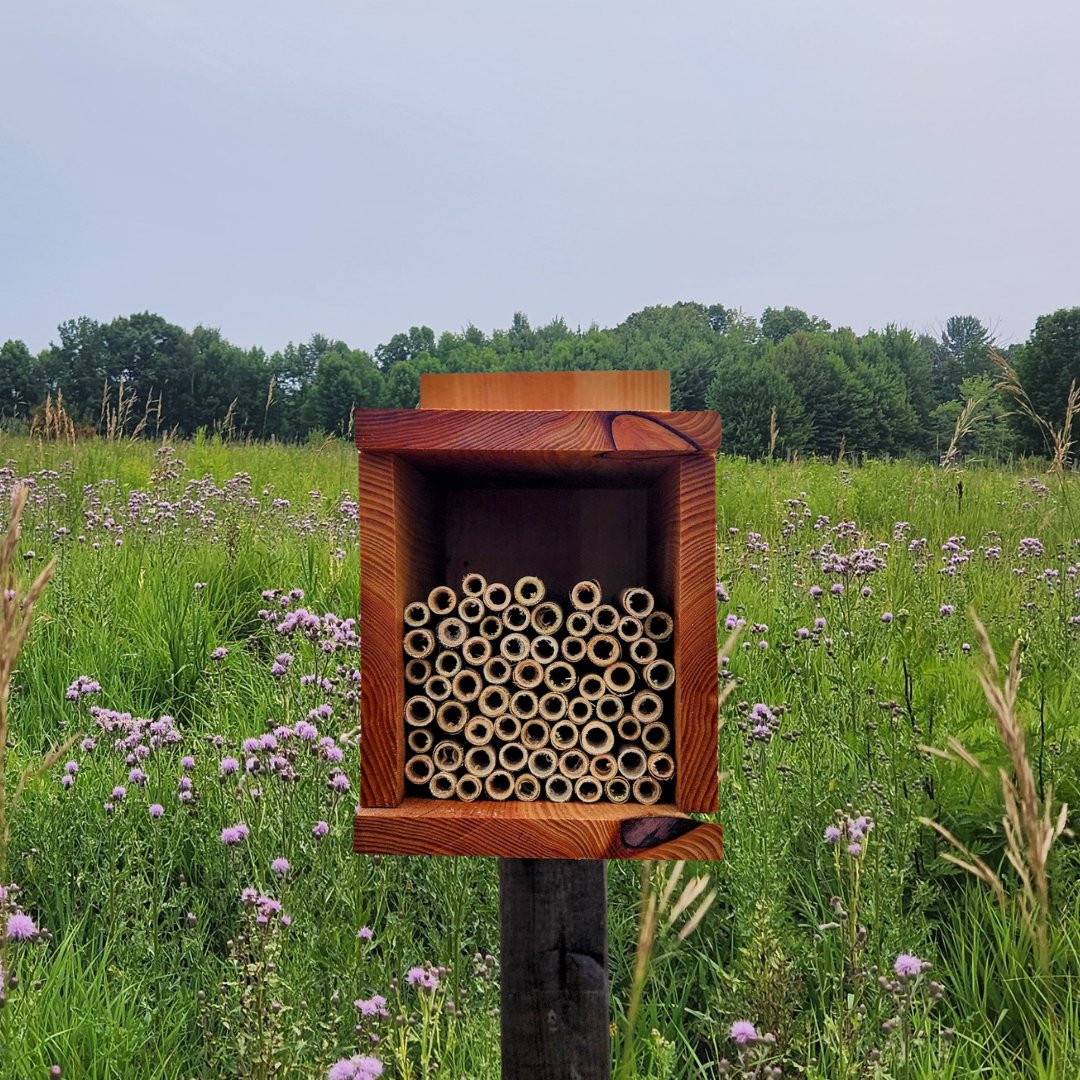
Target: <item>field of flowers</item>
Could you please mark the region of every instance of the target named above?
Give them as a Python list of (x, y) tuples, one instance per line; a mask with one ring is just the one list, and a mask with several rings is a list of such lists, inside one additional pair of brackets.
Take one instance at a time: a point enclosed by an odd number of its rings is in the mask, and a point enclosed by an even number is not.
[[(0, 528), (17, 484), (30, 486), (14, 568), (15, 605), (50, 558), (57, 561), (11, 679), (5, 787), (10, 840), (0, 864), (0, 1079), (383, 1077), (493, 1078), (498, 1075), (498, 923), (496, 866), (492, 860), (361, 858), (350, 853), (358, 767), (359, 651), (355, 452), (338, 442), (307, 448), (89, 443), (58, 447), (0, 435)], [(1080, 857), (1068, 830), (1053, 842), (1061, 803), (1076, 805), (1079, 793), (1080, 484), (1043, 474), (876, 463), (863, 466), (757, 464), (722, 458), (719, 466), (718, 643), (740, 631), (721, 669), (733, 688), (723, 705), (721, 813), (728, 855), (708, 872), (717, 899), (684, 942), (662, 919), (633, 1032), (626, 1031), (641, 884), (639, 866), (610, 865), (611, 970), (617, 1051), (633, 1036), (628, 1075), (655, 1080), (689, 1077), (939, 1078), (1080, 1077)], [(1015, 709), (1026, 730), (1026, 748), (992, 712), (978, 674), (988, 670), (971, 612), (984, 621), (1002, 669), (987, 684), (1001, 688), (1015, 640), (1021, 677)], [(942, 856), (971, 862), (983, 880)], [(967, 853), (925, 823), (937, 821)]]

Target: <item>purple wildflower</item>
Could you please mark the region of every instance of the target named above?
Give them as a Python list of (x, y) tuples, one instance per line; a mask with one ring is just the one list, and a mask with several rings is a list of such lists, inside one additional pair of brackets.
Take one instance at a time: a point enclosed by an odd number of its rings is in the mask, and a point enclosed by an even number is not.
[(847, 849), (848, 854), (854, 857), (858, 857), (862, 852), (862, 845), (858, 842), (852, 842), (848, 844)]
[(329, 831), (329, 826), (326, 821), (320, 820), (316, 824), (312, 829), (312, 834), (316, 839), (320, 839), (326, 836)]
[(828, 825), (824, 831), (824, 840), (831, 844), (837, 843), (841, 838), (842, 833), (839, 827), (835, 825)]
[(149, 815), (153, 818), (159, 818), (163, 816), (164, 812), (164, 807), (158, 803), (153, 803), (148, 808)]
[(219, 766), (219, 771), (221, 776), (226, 776), (235, 773), (239, 768), (239, 762), (234, 756), (226, 756), (221, 759)]
[(5, 935), (9, 940), (20, 941), (32, 940), (37, 934), (37, 929), (31, 917), (21, 912), (17, 912), (9, 916), (6, 929)]
[(217, 661), (224, 659), (228, 654), (228, 649), (224, 647), (216, 647), (210, 654), (210, 659)]
[(271, 864), (271, 868), (274, 874), (279, 877), (283, 877), (290, 869), (290, 865), (287, 859), (283, 857), (278, 857), (273, 860)]
[(364, 941), (370, 941), (373, 937), (373, 931), (368, 927), (362, 927), (357, 933), (357, 938)]
[(882, 622), (887, 624), (893, 622), (893, 614), (888, 611), (882, 613), (881, 620)]
[(942, 617), (948, 617), (953, 615), (955, 608), (950, 604), (944, 604), (940, 606), (939, 612)]
[(914, 977), (920, 974), (922, 970), (922, 960), (913, 954), (900, 954), (896, 959), (894, 963), (894, 970), (897, 976), (901, 978), (907, 978)]
[(114, 801), (121, 801), (126, 797), (127, 791), (125, 787), (121, 785), (118, 785), (112, 789), (111, 796)]
[(730, 1030), (730, 1035), (731, 1039), (741, 1046), (756, 1041), (758, 1037), (757, 1031), (755, 1026), (752, 1022), (744, 1020), (738, 1020), (732, 1023)]

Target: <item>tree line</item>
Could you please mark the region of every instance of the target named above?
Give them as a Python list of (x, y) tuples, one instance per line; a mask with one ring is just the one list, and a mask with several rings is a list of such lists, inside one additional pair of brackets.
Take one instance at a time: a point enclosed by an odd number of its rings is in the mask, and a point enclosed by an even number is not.
[(952, 316), (936, 337), (893, 325), (860, 335), (793, 307), (767, 308), (759, 318), (718, 304), (682, 303), (644, 308), (613, 328), (570, 329), (561, 318), (534, 328), (523, 314), (514, 314), (509, 327), (487, 334), (474, 326), (437, 336), (428, 326), (412, 327), (368, 352), (319, 335), (272, 353), (233, 345), (217, 330), (197, 325), (191, 332), (147, 311), (103, 323), (84, 317), (60, 324), (57, 341), (34, 355), (21, 340), (7, 340), (0, 349), (0, 422), (7, 428), (32, 425), (47, 403), (62, 400), (66, 413), (85, 431), (195, 434), (223, 430), (242, 437), (298, 441), (317, 433), (348, 434), (352, 408), (412, 408), (418, 403), (420, 374), (438, 372), (670, 369), (673, 409), (719, 409), (724, 419), (724, 450), (749, 456), (866, 454), (939, 457), (949, 444), (963, 410), (966, 452), (999, 458), (1018, 453), (1045, 453), (1039, 427), (997, 386), (1001, 373), (994, 352), (1014, 368), (1036, 411), (1061, 426), (1072, 380), (1080, 381), (1080, 306), (1041, 316), (1027, 342), (996, 350), (991, 330), (973, 315)]

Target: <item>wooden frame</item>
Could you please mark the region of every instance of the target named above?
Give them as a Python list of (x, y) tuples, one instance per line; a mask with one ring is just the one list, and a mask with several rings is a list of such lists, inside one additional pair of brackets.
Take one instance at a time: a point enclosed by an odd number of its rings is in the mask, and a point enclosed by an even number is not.
[[(720, 437), (719, 416), (707, 413), (674, 413), (654, 408), (624, 410), (430, 409), (357, 412), (355, 427), (359, 456), (362, 664), (362, 760), (356, 850), (387, 853), (476, 854), (521, 858), (719, 858), (721, 847), (719, 825), (695, 823), (684, 814), (717, 810), (717, 643), (715, 610), (715, 453)], [(405, 795), (403, 606), (472, 567), (503, 581), (538, 572), (560, 592), (582, 578), (597, 577), (610, 588), (645, 583), (670, 605), (676, 623), (674, 724), (677, 768), (674, 803), (655, 805), (441, 801)], [(446, 386), (449, 397), (469, 400), (468, 393)], [(486, 390), (497, 401), (506, 383)]]

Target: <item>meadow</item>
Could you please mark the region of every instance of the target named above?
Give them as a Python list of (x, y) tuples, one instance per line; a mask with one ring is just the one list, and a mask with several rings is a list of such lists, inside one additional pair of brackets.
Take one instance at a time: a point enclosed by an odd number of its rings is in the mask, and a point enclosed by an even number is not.
[[(0, 1079), (359, 1077), (377, 1075), (482, 1080), (498, 1076), (498, 903), (494, 860), (356, 857), (350, 847), (358, 768), (360, 648), (355, 450), (338, 440), (305, 447), (91, 441), (58, 445), (0, 434), (0, 526), (16, 484), (30, 485), (13, 571), (17, 601), (50, 558), (56, 564), (11, 677), (5, 785), (10, 842), (0, 853)], [(1078, 804), (1077, 665), (1080, 658), (1080, 484), (1069, 474), (903, 464), (752, 463), (722, 456), (718, 464), (717, 646), (739, 632), (722, 661), (721, 804), (726, 860), (686, 871), (708, 875), (716, 899), (682, 942), (667, 867), (647, 869), (662, 911), (632, 1028), (626, 1023), (638, 936), (641, 866), (609, 865), (613, 1025), (625, 1075), (654, 1080), (697, 1077), (924, 1078), (1080, 1076), (1080, 859), (1069, 831), (1055, 837), (1061, 803)], [(1014, 641), (1021, 682), (992, 709), (986, 691), (1003, 685)], [(984, 622), (1001, 670), (988, 673), (973, 614)]]

